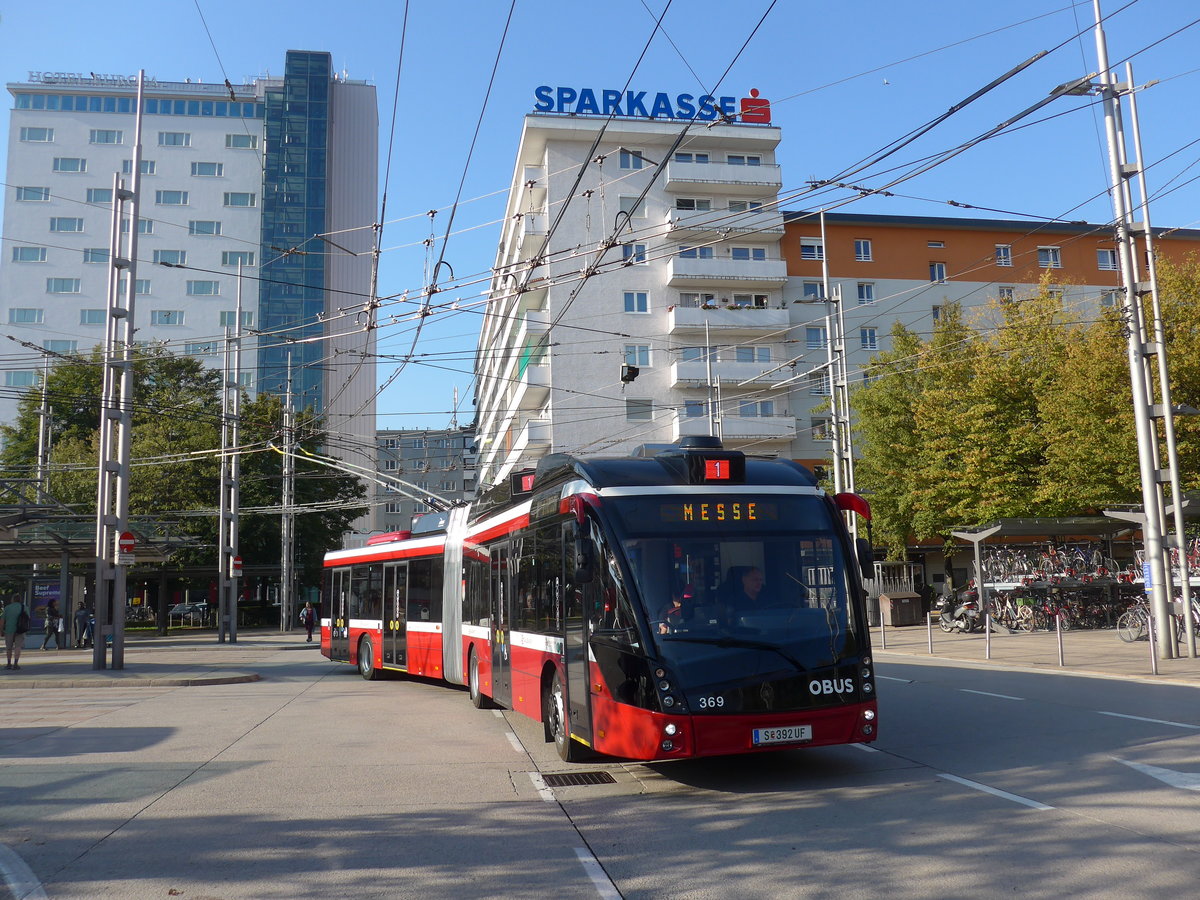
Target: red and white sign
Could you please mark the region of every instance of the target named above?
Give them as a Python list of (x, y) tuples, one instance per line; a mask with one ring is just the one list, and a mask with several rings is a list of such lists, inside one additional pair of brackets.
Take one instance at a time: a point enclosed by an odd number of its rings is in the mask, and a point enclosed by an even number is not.
[(135, 561), (136, 538), (132, 532), (125, 531), (117, 535), (116, 542), (116, 565), (132, 565)]
[(240, 577), (242, 574), (242, 558), (239, 556), (233, 556), (230, 560), (230, 573), (231, 577)]

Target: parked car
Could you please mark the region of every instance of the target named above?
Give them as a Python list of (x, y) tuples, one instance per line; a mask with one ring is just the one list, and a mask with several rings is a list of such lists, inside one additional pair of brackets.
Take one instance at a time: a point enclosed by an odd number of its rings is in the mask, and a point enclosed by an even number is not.
[(186, 602), (176, 604), (169, 610), (169, 617), (189, 617), (201, 620), (207, 619), (209, 610), (209, 605), (205, 602), (195, 603)]

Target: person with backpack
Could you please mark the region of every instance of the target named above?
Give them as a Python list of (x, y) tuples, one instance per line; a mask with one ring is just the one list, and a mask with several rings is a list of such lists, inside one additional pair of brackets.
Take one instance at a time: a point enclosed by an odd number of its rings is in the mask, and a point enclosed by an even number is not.
[(313, 607), (311, 602), (306, 602), (305, 606), (300, 613), (300, 622), (305, 628), (307, 633), (306, 642), (312, 642), (314, 627), (316, 623), (316, 611)]
[(20, 670), (19, 660), (29, 626), (29, 615), (27, 610), (18, 595), (14, 594), (9, 597), (8, 602), (0, 616), (3, 626), (7, 659), (6, 670)]

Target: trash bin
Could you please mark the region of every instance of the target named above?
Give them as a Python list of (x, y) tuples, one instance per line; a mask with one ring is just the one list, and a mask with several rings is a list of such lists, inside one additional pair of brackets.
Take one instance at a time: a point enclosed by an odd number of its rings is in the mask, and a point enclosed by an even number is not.
[(921, 624), (923, 620), (920, 595), (912, 592), (895, 592), (897, 593), (882, 594), (879, 599), (884, 625), (895, 627), (917, 625)]

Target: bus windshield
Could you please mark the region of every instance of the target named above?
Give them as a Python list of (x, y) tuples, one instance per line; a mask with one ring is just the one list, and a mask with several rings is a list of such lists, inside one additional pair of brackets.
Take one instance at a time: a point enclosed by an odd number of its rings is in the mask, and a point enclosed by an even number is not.
[[(751, 668), (760, 673), (766, 668), (802, 673), (829, 666), (857, 652), (849, 575), (837, 524), (818, 497), (745, 493), (681, 499), (667, 495), (616, 498), (605, 508), (617, 507), (622, 546), (654, 640), (665, 662), (721, 668), (721, 660), (737, 657), (742, 668), (747, 652), (763, 658)], [(718, 671), (708, 671), (708, 678), (720, 678)]]

